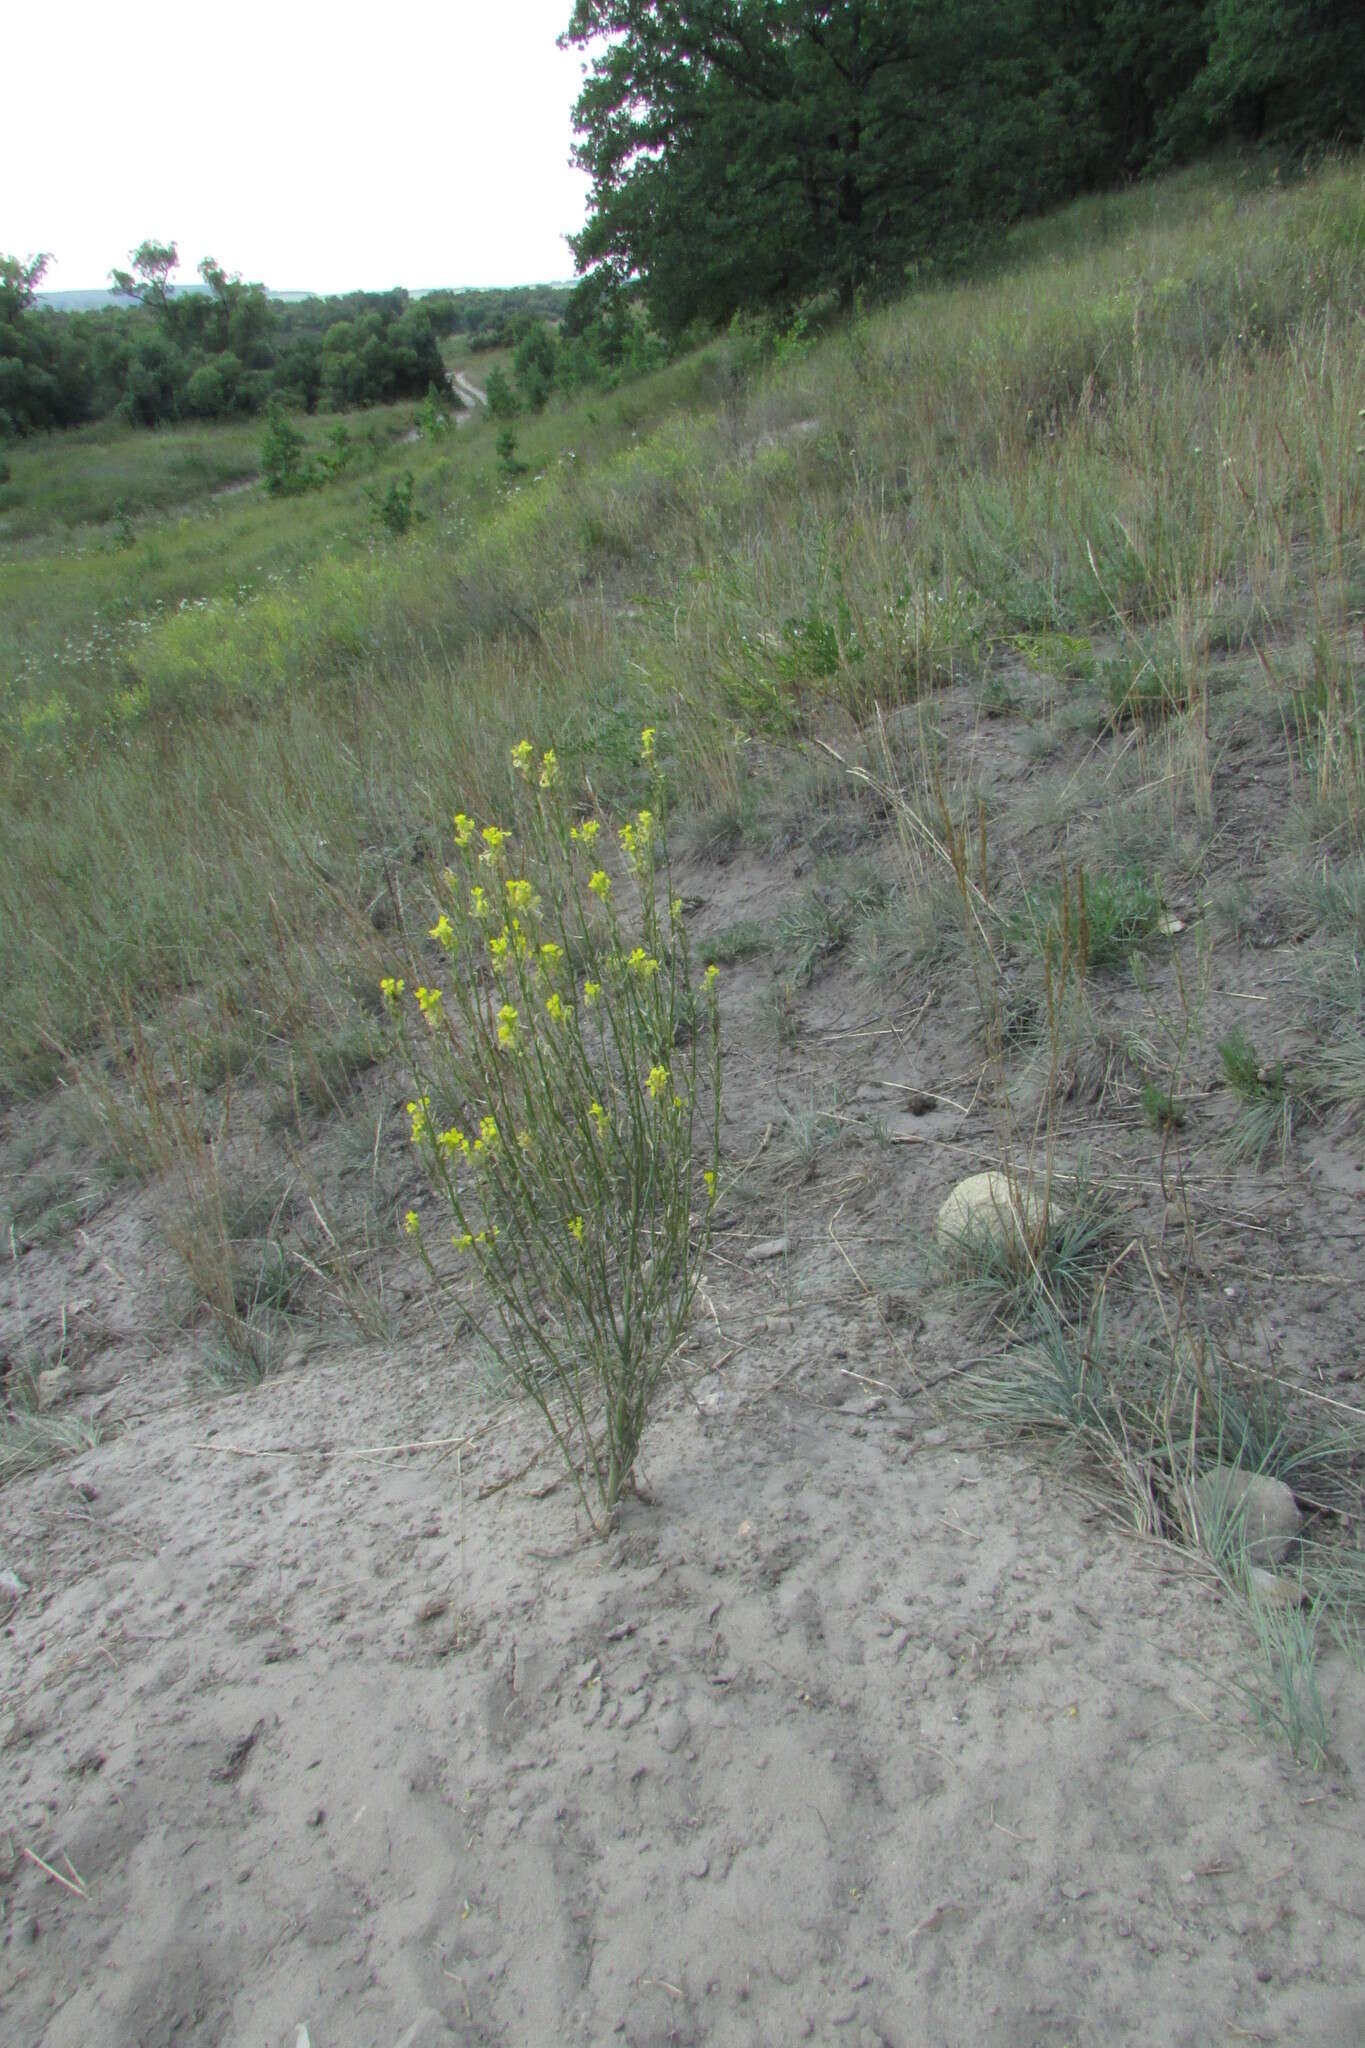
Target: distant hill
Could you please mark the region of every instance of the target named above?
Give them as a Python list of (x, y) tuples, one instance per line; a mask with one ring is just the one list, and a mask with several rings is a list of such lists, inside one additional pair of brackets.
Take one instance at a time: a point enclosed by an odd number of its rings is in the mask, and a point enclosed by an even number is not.
[(110, 306), (129, 307), (136, 303), (130, 296), (106, 289), (85, 289), (36, 293), (34, 303), (39, 307), (56, 311), (71, 312), (97, 311)]
[[(129, 296), (109, 289), (96, 288), (41, 292), (35, 295), (36, 306), (60, 312), (79, 312), (96, 311), (111, 307), (130, 307), (137, 302)], [(418, 299), (449, 290), (461, 297), (472, 296), (483, 288), (491, 298), (495, 293), (535, 290), (570, 291), (574, 287), (571, 280), (535, 286), (474, 288), (436, 286), (411, 288), (410, 297)], [(267, 297), (276, 302), (296, 303), (336, 295), (298, 290), (278, 290), (267, 287)], [(202, 295), (207, 288), (197, 283), (172, 288), (172, 297)]]

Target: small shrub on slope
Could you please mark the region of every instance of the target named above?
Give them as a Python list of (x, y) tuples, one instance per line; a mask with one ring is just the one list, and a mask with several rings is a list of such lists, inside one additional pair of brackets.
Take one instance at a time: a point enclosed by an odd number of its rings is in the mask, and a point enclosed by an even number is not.
[[(383, 989), (417, 1075), (410, 1130), (459, 1251), (477, 1275), (471, 1315), (510, 1380), (538, 1408), (596, 1528), (603, 1529), (630, 1478), (658, 1381), (681, 1338), (698, 1279), (716, 1190), (720, 1070), (714, 967), (695, 986), (680, 903), (672, 894), (663, 835), (665, 785), (656, 773), (647, 807), (619, 827), (616, 853), (596, 816), (577, 817), (563, 795), (553, 749), (538, 760), (525, 741), (512, 754), (525, 791), (509, 829), (456, 816), (454, 865), (443, 874), (432, 938), (445, 954), (444, 988), (387, 979)], [(405, 1226), (431, 1261), (419, 1215), (410, 1211)], [(693, 1147), (704, 1129), (708, 1163), (698, 1172)], [(653, 732), (645, 732), (645, 761), (653, 766)]]

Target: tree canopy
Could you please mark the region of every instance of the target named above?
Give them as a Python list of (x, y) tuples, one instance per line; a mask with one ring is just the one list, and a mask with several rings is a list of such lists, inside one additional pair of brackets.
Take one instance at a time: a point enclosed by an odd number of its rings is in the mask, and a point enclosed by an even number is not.
[(592, 53), (576, 111), (576, 159), (592, 180), (589, 221), (575, 243), (577, 264), (604, 289), (642, 282), (653, 319), (666, 331), (833, 291), (846, 303), (859, 288), (893, 287), (920, 263), (948, 263), (1011, 220), (1234, 133), (1304, 144), (1360, 140), (1365, 119), (1365, 16), (1327, 0), (638, 0), (635, 0), (576, 0), (562, 43)]

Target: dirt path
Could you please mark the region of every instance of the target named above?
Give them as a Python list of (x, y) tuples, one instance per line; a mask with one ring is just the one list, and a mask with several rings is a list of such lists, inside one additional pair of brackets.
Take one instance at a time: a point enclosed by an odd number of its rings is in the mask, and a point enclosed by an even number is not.
[(452, 385), (465, 402), (465, 407), (457, 416), (459, 423), (464, 424), (476, 417), (478, 409), (488, 405), (486, 390), (476, 386), (463, 370), (455, 370), (450, 373)]

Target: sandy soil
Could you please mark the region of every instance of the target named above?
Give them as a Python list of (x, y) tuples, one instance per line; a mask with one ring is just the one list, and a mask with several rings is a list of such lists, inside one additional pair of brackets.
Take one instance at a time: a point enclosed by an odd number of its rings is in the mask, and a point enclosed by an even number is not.
[[(9, 1274), (0, 1334), (11, 1353), (67, 1332), (73, 1379), (62, 1398), (119, 1431), (96, 1450), (0, 1490), (0, 1563), (22, 1581), (0, 1636), (0, 1996), (6, 2041), (43, 2048), (297, 2048), (379, 2047), (845, 2043), (920, 2048), (1257, 2041), (1353, 2048), (1365, 2038), (1365, 1847), (1356, 1795), (1365, 1766), (1363, 1681), (1344, 1661), (1323, 1663), (1334, 1749), (1322, 1773), (1299, 1769), (1251, 1713), (1246, 1620), (1187, 1559), (1124, 1529), (1030, 1457), (977, 1443), (935, 1404), (980, 1347), (940, 1297), (886, 1284), (955, 1179), (985, 1159), (990, 1135), (980, 1108), (903, 1103), (970, 1064), (956, 1008), (870, 992), (837, 966), (802, 993), (797, 1042), (762, 1036), (768, 968), (752, 962), (727, 974), (727, 1157), (760, 1165), (720, 1218), (703, 1306), (645, 1449), (647, 1489), (605, 1545), (590, 1541), (526, 1418), (494, 1403), (395, 1247), (396, 1338), (382, 1347), (307, 1326), (283, 1374), (230, 1399), (202, 1391), (194, 1332), (166, 1335), (155, 1187), (120, 1196), (66, 1241), (22, 1253)], [(1360, 1251), (1358, 1154), (1318, 1133), (1281, 1174), (1208, 1181), (1210, 1290), (1245, 1343), (1358, 1369), (1350, 1296), (1293, 1284)], [(774, 912), (803, 886), (806, 849), (693, 865), (684, 880), (699, 931)], [(807, 1162), (781, 1147), (806, 1104), (863, 1100), (887, 1119), (877, 1143), (855, 1129)], [(1274, 954), (1243, 954), (1232, 979), (1240, 994), (1274, 982)], [(1135, 1215), (1160, 1201), (1133, 1173)], [(371, 1110), (402, 1088), (376, 1074)]]

